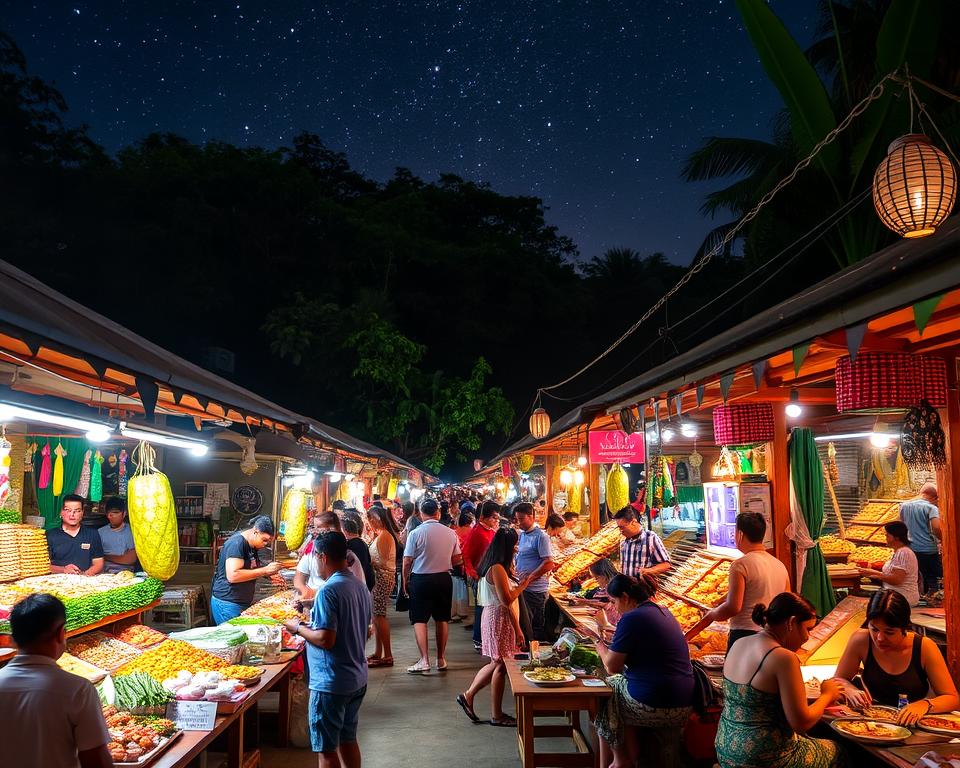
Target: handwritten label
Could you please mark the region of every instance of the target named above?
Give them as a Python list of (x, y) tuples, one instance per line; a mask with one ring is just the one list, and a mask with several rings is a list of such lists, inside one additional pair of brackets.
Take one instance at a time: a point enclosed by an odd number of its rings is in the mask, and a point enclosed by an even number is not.
[(175, 701), (168, 704), (166, 714), (167, 719), (174, 721), (178, 729), (188, 731), (213, 731), (217, 712), (217, 703), (204, 701)]

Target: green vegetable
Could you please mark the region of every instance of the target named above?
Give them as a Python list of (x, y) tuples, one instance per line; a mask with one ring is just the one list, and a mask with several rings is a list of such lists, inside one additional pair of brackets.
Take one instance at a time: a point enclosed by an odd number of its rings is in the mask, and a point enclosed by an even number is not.
[(116, 692), (115, 703), (118, 709), (128, 711), (144, 707), (158, 707), (163, 706), (172, 698), (172, 694), (148, 674), (143, 672), (128, 674), (113, 679)]
[(252, 617), (246, 617), (240, 616), (228, 620), (228, 623), (232, 625), (242, 626), (249, 625), (278, 625), (281, 623), (274, 619), (267, 617), (262, 618)]
[(585, 645), (577, 645), (570, 653), (569, 661), (571, 666), (587, 670), (596, 669), (602, 665), (600, 657), (595, 648)]

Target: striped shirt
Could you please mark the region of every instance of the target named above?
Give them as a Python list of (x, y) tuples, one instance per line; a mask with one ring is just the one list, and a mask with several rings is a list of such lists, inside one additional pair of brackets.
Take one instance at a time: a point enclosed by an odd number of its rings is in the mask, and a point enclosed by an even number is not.
[(669, 556), (660, 538), (656, 533), (643, 529), (636, 537), (623, 539), (620, 546), (620, 561), (621, 572), (634, 578), (638, 577), (641, 569), (648, 568), (661, 563), (670, 561)]

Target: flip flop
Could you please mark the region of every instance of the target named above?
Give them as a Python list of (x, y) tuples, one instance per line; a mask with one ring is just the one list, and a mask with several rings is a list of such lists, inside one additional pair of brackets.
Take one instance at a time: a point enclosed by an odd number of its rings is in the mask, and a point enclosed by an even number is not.
[(492, 719), (488, 720), (488, 724), (497, 727), (508, 727), (512, 728), (516, 727), (517, 723), (516, 719), (511, 716), (507, 715), (503, 719), (497, 720)]
[(438, 661), (437, 667), (436, 667), (438, 672), (443, 672), (447, 671), (448, 667), (448, 663), (444, 660), (441, 665)]
[(457, 695), (456, 701), (470, 720), (475, 723), (479, 723), (480, 719), (466, 700), (464, 695), (462, 693)]
[(394, 662), (392, 658), (380, 658), (378, 659), (374, 659), (368, 660), (368, 666), (372, 668), (385, 667), (394, 667)]

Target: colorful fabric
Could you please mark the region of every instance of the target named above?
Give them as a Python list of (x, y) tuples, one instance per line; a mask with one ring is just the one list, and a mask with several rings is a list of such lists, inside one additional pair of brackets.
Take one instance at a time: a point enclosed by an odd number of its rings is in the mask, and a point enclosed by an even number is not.
[(691, 713), (692, 707), (656, 708), (635, 700), (629, 693), (627, 681), (623, 675), (617, 674), (607, 678), (606, 681), (613, 693), (611, 697), (600, 702), (596, 719), (594, 724), (600, 736), (613, 747), (619, 747), (623, 741), (624, 733), (627, 727), (660, 728), (683, 728)]
[(63, 493), (64, 473), (64, 457), (67, 453), (60, 442), (53, 451), (56, 457), (54, 461), (52, 484), (52, 492), (54, 496), (59, 496)]
[(128, 455), (126, 450), (122, 449), (119, 454), (119, 468), (118, 489), (118, 493), (120, 496), (125, 498), (127, 495), (127, 484), (128, 480), (127, 473), (127, 461)]
[(766, 768), (827, 768), (846, 764), (845, 754), (836, 742), (825, 739), (814, 739), (795, 733), (788, 723), (779, 695), (760, 691), (747, 684), (736, 684), (724, 677), (724, 703), (715, 744), (718, 763), (723, 768), (755, 768), (760, 765)]
[(90, 488), (89, 501), (96, 503), (101, 501), (103, 493), (102, 476), (102, 466), (104, 458), (98, 449), (91, 461), (90, 467), (91, 471)]
[(88, 449), (84, 455), (83, 463), (79, 480), (75, 489), (74, 493), (87, 499), (89, 493), (91, 472), (90, 467), (90, 462), (92, 455), (92, 450)]
[(519, 650), (511, 616), (511, 608), (500, 604), (484, 606), (481, 621), (481, 654), (493, 660), (511, 658)]
[(50, 487), (52, 478), (51, 450), (49, 444), (45, 444), (41, 450), (42, 458), (41, 467), (37, 484), (39, 489), (46, 489)]
[(396, 569), (388, 567), (384, 568), (375, 568), (376, 578), (372, 593), (373, 609), (373, 616), (386, 617), (391, 594), (396, 580)]
[(747, 403), (718, 406), (713, 413), (714, 436), (716, 445), (744, 445), (772, 441), (774, 432), (773, 409), (771, 403)]
[(835, 378), (837, 409), (839, 413), (855, 410), (886, 408), (909, 408), (918, 404), (922, 396), (921, 367), (916, 356), (903, 353), (879, 352), (861, 352), (853, 363), (849, 356), (840, 358), (836, 363)]
[(920, 367), (920, 377), (921, 399), (928, 401), (935, 408), (947, 408), (947, 369), (946, 362), (943, 358), (920, 355), (917, 359)]

